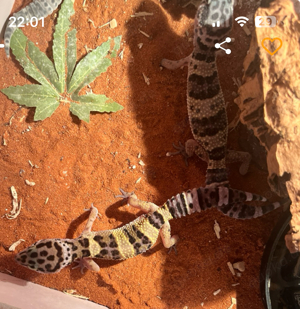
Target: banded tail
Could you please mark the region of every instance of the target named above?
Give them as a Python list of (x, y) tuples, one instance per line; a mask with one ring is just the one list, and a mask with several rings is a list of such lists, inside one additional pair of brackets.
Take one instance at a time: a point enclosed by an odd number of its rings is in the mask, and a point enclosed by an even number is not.
[(253, 206), (241, 203), (228, 204), (228, 205), (220, 207), (217, 207), (217, 209), (227, 216), (238, 219), (247, 219), (260, 217), (278, 208), (284, 204), (289, 200), (287, 199), (282, 200), (284, 201), (271, 203), (263, 206)]
[(240, 219), (250, 219), (259, 217), (268, 213), (278, 208), (282, 205), (280, 202), (270, 203), (263, 206), (255, 206), (244, 204), (244, 202), (253, 201), (267, 202), (267, 199), (259, 195), (222, 186), (218, 187), (213, 187), (197, 188), (178, 194), (170, 199), (165, 203), (171, 214), (174, 219), (191, 214), (195, 212), (200, 212), (210, 208), (215, 207), (226, 215), (233, 218)]

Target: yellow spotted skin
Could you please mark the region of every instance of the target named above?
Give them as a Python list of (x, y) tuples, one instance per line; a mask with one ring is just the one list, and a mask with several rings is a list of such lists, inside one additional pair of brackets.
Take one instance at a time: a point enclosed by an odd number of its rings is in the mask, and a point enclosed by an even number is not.
[[(78, 238), (78, 243), (82, 245), (84, 242), (88, 243), (89, 253), (88, 257), (95, 258), (122, 260), (127, 259), (138, 255), (147, 251), (154, 245), (158, 238), (160, 230), (163, 224), (172, 218), (169, 211), (168, 211), (163, 207), (158, 209), (155, 213), (146, 214), (139, 217), (133, 221), (117, 229), (104, 231), (92, 232), (84, 234)], [(82, 258), (83, 256), (79, 252), (77, 258)]]

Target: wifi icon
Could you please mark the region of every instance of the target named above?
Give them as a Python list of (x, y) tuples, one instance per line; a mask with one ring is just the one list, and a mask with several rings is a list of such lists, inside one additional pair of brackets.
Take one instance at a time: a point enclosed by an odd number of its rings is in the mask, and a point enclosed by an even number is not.
[(250, 20), (248, 18), (243, 16), (240, 16), (236, 18), (235, 21), (237, 21), (237, 22), (242, 28), (246, 23), (248, 21)]

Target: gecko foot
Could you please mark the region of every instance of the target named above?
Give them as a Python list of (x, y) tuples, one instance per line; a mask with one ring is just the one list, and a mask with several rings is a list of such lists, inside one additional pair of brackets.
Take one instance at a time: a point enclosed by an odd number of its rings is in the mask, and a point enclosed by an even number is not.
[(94, 203), (91, 203), (91, 207), (89, 208), (84, 208), (84, 211), (88, 211), (92, 212), (94, 210), (95, 213), (97, 213), (96, 218), (100, 219), (100, 217), (98, 213), (98, 209), (92, 204)]
[(84, 272), (84, 268), (86, 268), (92, 271), (98, 272), (100, 271), (100, 267), (90, 258), (83, 258), (76, 260), (74, 262), (79, 264), (75, 266), (72, 269), (80, 268), (82, 275)]
[(119, 188), (119, 189), (122, 194), (120, 195), (115, 195), (115, 198), (121, 198), (125, 199), (128, 198), (134, 194), (133, 192), (127, 192), (125, 191), (121, 188)]
[(73, 261), (78, 264), (77, 265), (71, 268), (73, 269), (80, 268), (81, 273), (83, 274), (84, 272), (84, 268), (88, 268), (85, 266), (84, 259), (80, 259)]
[(179, 154), (183, 156), (186, 166), (188, 166), (188, 158), (190, 157), (187, 153), (184, 145), (179, 141), (178, 146), (173, 143), (173, 147), (178, 151), (174, 152), (168, 152), (167, 151), (166, 156), (172, 156), (177, 155)]
[(135, 194), (133, 193), (135, 192), (127, 192), (120, 188), (119, 189), (122, 194), (120, 195), (115, 195), (115, 198), (122, 198), (122, 199), (127, 201), (130, 199), (128, 198), (134, 197), (132, 198), (137, 198)]
[(131, 206), (139, 209), (146, 213), (152, 212), (156, 211), (159, 207), (156, 204), (146, 201), (139, 200), (136, 195), (132, 192), (127, 192), (120, 188), (121, 195), (117, 195), (114, 197), (118, 198), (122, 198), (127, 204)]

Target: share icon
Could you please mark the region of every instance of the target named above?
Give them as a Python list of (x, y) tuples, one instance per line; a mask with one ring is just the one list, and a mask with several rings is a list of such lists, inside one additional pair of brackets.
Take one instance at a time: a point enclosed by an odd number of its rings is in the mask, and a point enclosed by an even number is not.
[(229, 37), (228, 37), (221, 43), (215, 43), (215, 47), (216, 49), (220, 49), (224, 50), (226, 54), (231, 54), (231, 50), (230, 49), (226, 49), (220, 46), (225, 43), (229, 43), (231, 42), (231, 38)]

